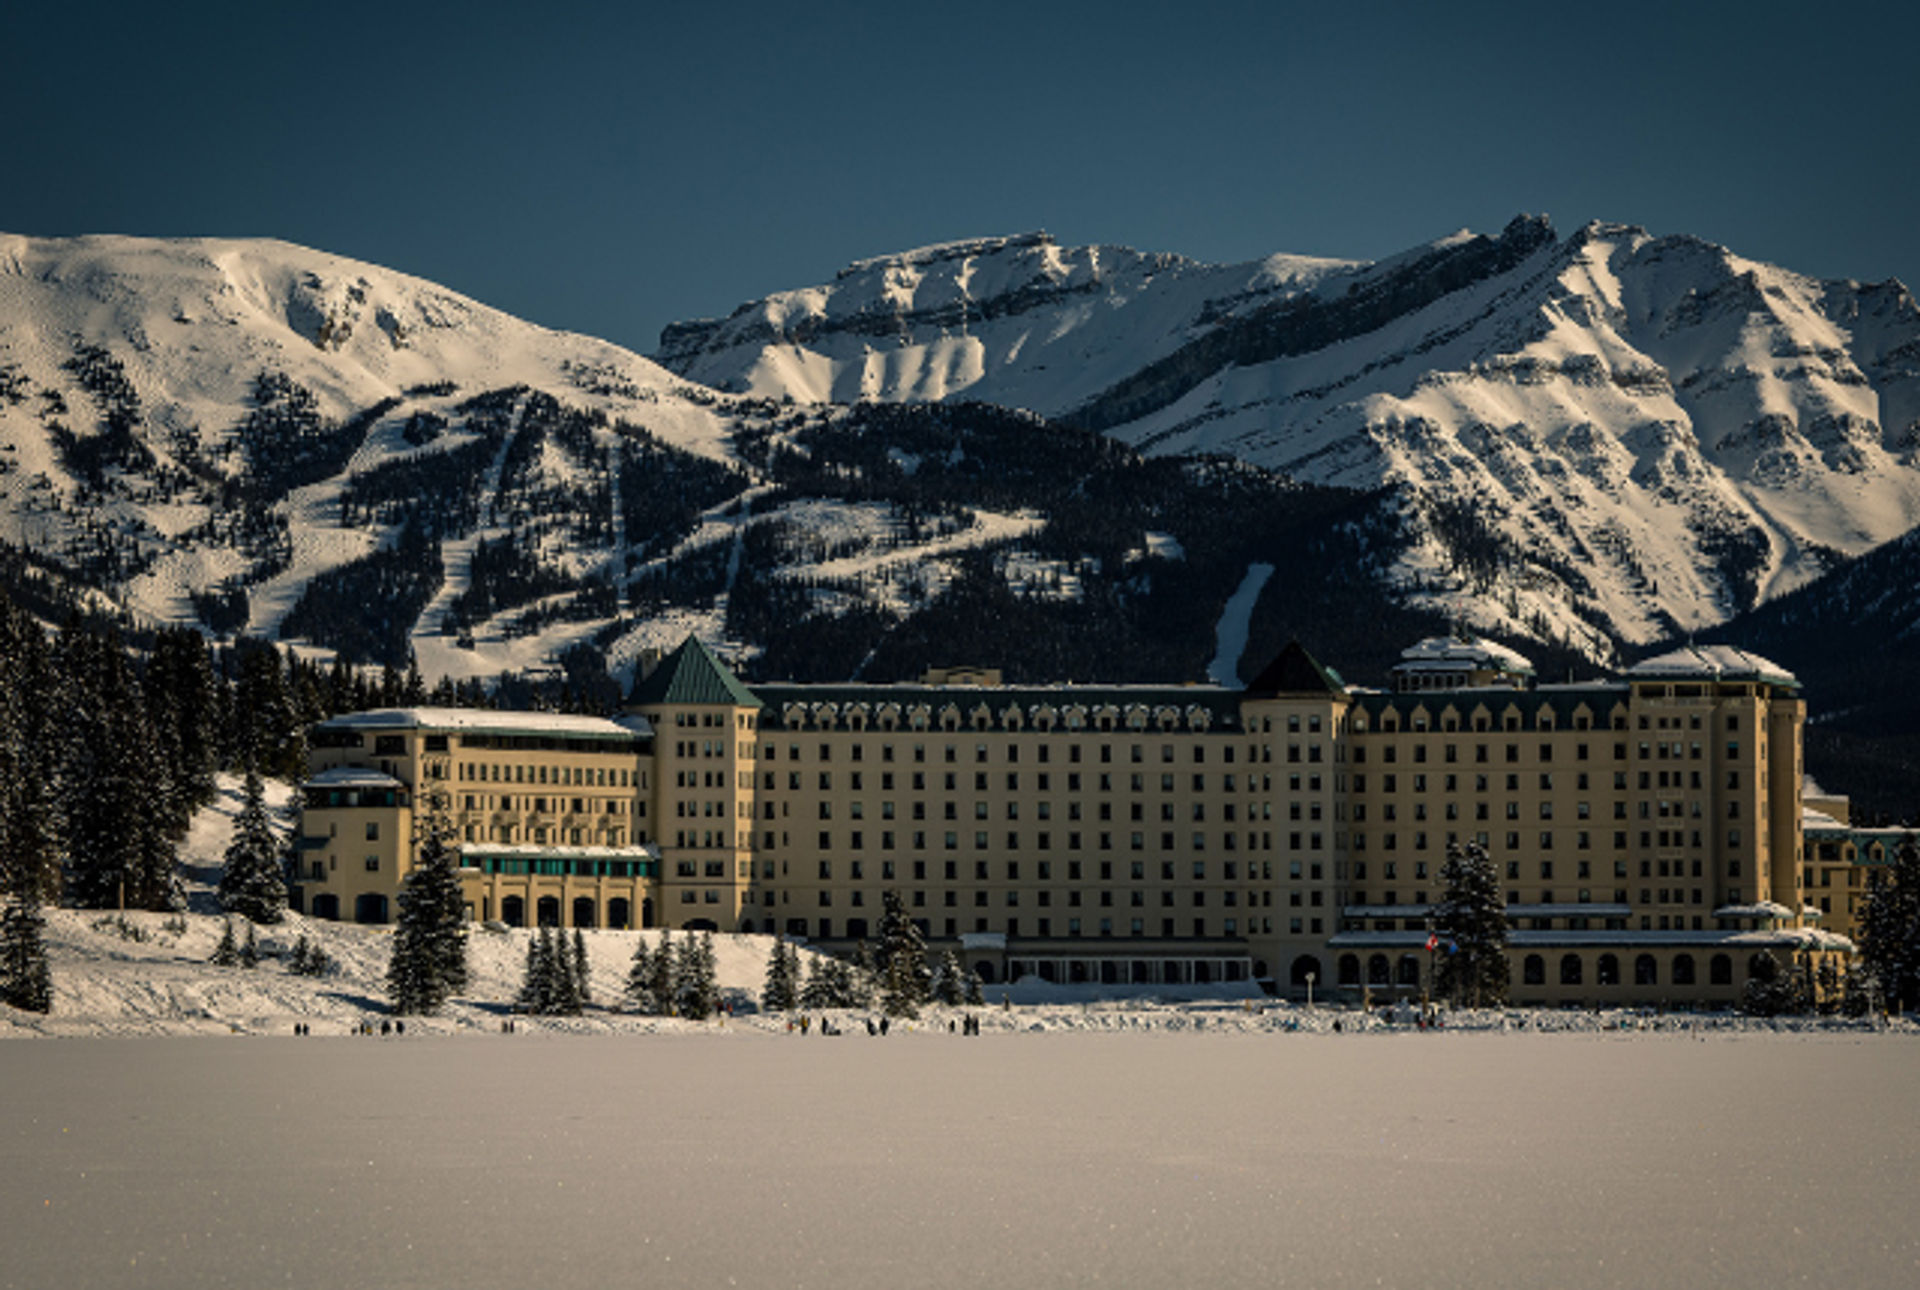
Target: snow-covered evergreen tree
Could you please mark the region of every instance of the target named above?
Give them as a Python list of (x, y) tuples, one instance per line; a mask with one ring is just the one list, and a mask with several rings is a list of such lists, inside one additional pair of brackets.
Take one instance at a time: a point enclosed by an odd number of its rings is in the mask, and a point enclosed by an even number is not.
[(837, 1006), (833, 988), (832, 960), (823, 955), (816, 954), (810, 960), (798, 1001), (801, 1008), (812, 1011)]
[(768, 959), (766, 976), (761, 998), (761, 1007), (767, 1012), (784, 1012), (793, 1010), (798, 1003), (799, 989), (795, 977), (795, 962), (792, 948), (782, 935), (777, 935)]
[(882, 1009), (889, 1016), (916, 1017), (920, 1006), (928, 1001), (930, 985), (924, 938), (907, 914), (903, 900), (897, 889), (883, 891), (883, 911), (874, 966), (878, 982)]
[(64, 727), (55, 717), (60, 685), (46, 637), (38, 622), (0, 593), (0, 866), (4, 866), (4, 888), (32, 899), (35, 904), (58, 897), (60, 886), (60, 829), (62, 814), (57, 794), (65, 744)]
[(155, 809), (154, 793), (170, 791), (169, 773), (158, 757), (151, 722), (119, 637), (92, 633), (75, 621), (62, 634), (59, 653), (65, 755), (62, 769), (63, 834), (69, 855), (68, 894), (81, 907), (165, 910), (185, 907), (173, 842), (164, 829), (171, 813)]
[(552, 1015), (576, 1015), (581, 1011), (574, 955), (565, 930), (555, 929), (551, 939), (551, 993), (544, 1011)]
[(522, 983), (517, 1000), (520, 1010), (542, 1015), (548, 1011), (553, 994), (552, 976), (553, 964), (553, 949), (550, 929), (543, 925), (529, 938)]
[(951, 948), (942, 955), (935, 980), (934, 995), (938, 1002), (948, 1006), (958, 1006), (964, 1001), (964, 988), (960, 963), (957, 955)]
[(574, 993), (577, 1004), (576, 1012), (591, 1004), (591, 961), (582, 929), (574, 929), (572, 965), (574, 974)]
[(698, 1020), (707, 1019), (721, 1006), (712, 933), (706, 932), (697, 937), (688, 933), (675, 949), (677, 986), (676, 1015)]
[(225, 853), (225, 864), (218, 888), (222, 908), (245, 917), (254, 923), (275, 924), (283, 920), (288, 897), (277, 846), (264, 805), (264, 786), (258, 773), (250, 766), (245, 777), (244, 803), (235, 824), (232, 840)]
[(466, 989), (468, 977), (464, 897), (458, 873), (458, 858), (450, 842), (451, 828), (438, 803), (430, 804), (416, 844), (416, 862), (401, 890), (387, 984), (389, 997), (397, 1013), (435, 1013), (449, 997)]
[(624, 994), (627, 1006), (631, 1011), (644, 1015), (657, 1014), (658, 1008), (653, 992), (653, 966), (646, 939), (643, 934), (636, 938), (636, 945), (631, 961)]
[(652, 964), (652, 991), (656, 1015), (675, 1015), (678, 1009), (681, 984), (680, 955), (670, 928), (664, 928), (660, 942), (654, 952)]
[(1435, 964), (1435, 993), (1466, 1007), (1497, 1006), (1505, 1002), (1510, 980), (1506, 953), (1508, 922), (1497, 870), (1481, 845), (1449, 843), (1440, 874), (1445, 891), (1433, 914), (1436, 933), (1442, 942)]
[(4, 912), (0, 914), (0, 1001), (21, 1010), (43, 1013), (51, 1012), (53, 1000), (52, 976), (44, 942), (44, 919), (33, 882), (22, 882), (20, 889), (7, 894)]
[(1872, 975), (1884, 1004), (1910, 1011), (1920, 1008), (1920, 841), (1911, 832), (1897, 845), (1889, 869), (1872, 868), (1869, 875), (1867, 903), (1860, 920), (1860, 952), (1865, 966)]
[(965, 997), (964, 1001), (967, 1006), (984, 1006), (985, 1002), (983, 984), (977, 971), (968, 971), (966, 978)]
[(239, 952), (231, 918), (224, 922), (222, 936), (209, 960), (210, 964), (224, 967), (237, 965), (239, 961)]
[(245, 938), (240, 947), (238, 955), (238, 963), (242, 968), (253, 969), (259, 967), (260, 957), (255, 925), (249, 920), (246, 924)]
[(854, 1008), (872, 1007), (879, 987), (879, 979), (872, 947), (863, 939), (858, 943), (852, 961), (835, 958), (830, 967), (835, 996), (838, 1001), (835, 1006)]

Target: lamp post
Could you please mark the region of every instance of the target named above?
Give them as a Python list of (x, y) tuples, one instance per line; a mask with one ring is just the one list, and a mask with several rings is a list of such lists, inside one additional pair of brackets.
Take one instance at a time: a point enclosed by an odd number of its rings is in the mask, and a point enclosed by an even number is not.
[(1316, 974), (1312, 972), (1308, 972), (1305, 976), (1307, 988), (1307, 1006), (1310, 1011), (1313, 1006), (1313, 997), (1312, 999), (1313, 988), (1316, 978)]

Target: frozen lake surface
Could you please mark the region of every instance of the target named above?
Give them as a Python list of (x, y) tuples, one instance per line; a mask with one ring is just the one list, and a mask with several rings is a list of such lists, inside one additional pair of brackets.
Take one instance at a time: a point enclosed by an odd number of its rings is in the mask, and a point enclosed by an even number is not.
[(1902, 1287), (1920, 1285), (1920, 1232), (1911, 1215), (1920, 1168), (1920, 1041), (1895, 1035), (1466, 1034), (1268, 1035), (898, 1033), (884, 1040), (736, 1033), (707, 1035), (77, 1040), (0, 1045), (6, 1095), (0, 1115), (0, 1285), (29, 1287), (393, 1286), (610, 1287), (1195, 1286)]

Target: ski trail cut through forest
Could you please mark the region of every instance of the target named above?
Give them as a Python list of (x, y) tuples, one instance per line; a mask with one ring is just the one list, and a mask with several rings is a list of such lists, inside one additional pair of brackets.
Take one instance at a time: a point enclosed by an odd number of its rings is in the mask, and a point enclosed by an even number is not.
[(1243, 581), (1225, 606), (1216, 627), (1217, 653), (1208, 666), (1208, 675), (1215, 683), (1227, 688), (1238, 689), (1242, 683), (1238, 675), (1238, 663), (1248, 644), (1251, 614), (1261, 592), (1276, 569), (1271, 563), (1256, 563), (1249, 566)]

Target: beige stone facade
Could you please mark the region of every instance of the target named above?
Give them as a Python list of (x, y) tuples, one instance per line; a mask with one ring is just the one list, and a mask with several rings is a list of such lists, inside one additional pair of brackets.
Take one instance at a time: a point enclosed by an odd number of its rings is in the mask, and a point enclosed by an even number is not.
[(347, 715), (317, 727), (302, 839), (302, 901), (311, 911), (383, 922), (410, 861), (413, 824), (427, 796), (446, 795), (475, 918), (572, 926), (660, 925), (788, 934), (837, 951), (874, 933), (884, 891), (895, 889), (936, 948), (951, 946), (990, 983), (1024, 975), (1065, 983), (1184, 984), (1263, 979), (1280, 993), (1360, 996), (1418, 992), (1431, 967), (1427, 936), (1448, 845), (1481, 843), (1505, 877), (1516, 1002), (1596, 1004), (1733, 1002), (1756, 955), (1842, 952), (1807, 900), (1819, 869), (1801, 861), (1801, 703), (1794, 680), (1767, 662), (1721, 648), (1675, 651), (1610, 681), (1545, 687), (1512, 652), (1446, 637), (1411, 648), (1390, 690), (1356, 689), (1293, 645), (1249, 686), (1008, 686), (990, 669), (951, 669), (907, 685), (743, 685), (695, 641), (640, 681), (623, 721), (427, 709)]

